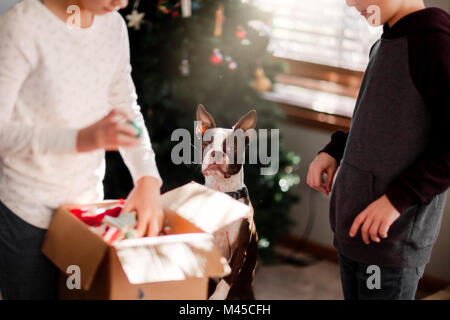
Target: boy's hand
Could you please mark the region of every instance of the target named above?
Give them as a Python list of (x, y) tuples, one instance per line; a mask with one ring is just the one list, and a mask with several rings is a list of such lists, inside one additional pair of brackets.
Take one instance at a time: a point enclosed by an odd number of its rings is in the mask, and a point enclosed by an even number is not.
[(123, 212), (129, 212), (136, 211), (137, 215), (137, 232), (139, 237), (146, 236), (157, 236), (163, 227), (164, 214), (162, 208), (160, 200), (160, 187), (159, 180), (153, 177), (146, 176), (137, 181), (136, 185), (130, 193), (125, 203), (123, 210)]
[(117, 110), (112, 110), (107, 116), (93, 124), (79, 131), (77, 138), (77, 152), (87, 152), (99, 149), (104, 149), (108, 151), (114, 150), (118, 150), (119, 147), (128, 147), (133, 146), (139, 142), (138, 138), (136, 136), (135, 128), (125, 122), (121, 122), (116, 119), (120, 118), (128, 120), (126, 114)]
[(386, 195), (384, 195), (373, 202), (355, 218), (349, 233), (350, 237), (354, 237), (361, 226), (361, 232), (362, 238), (365, 244), (369, 244), (371, 239), (375, 242), (381, 242), (379, 236), (387, 239), (389, 227), (400, 217), (400, 214), (390, 202)]
[[(308, 170), (307, 177), (307, 184), (312, 188), (322, 192), (327, 196), (330, 192), (333, 179), (338, 167), (336, 159), (324, 152), (320, 152), (316, 157), (311, 163)], [(327, 178), (325, 184), (322, 183), (322, 177), (325, 172), (327, 174)]]

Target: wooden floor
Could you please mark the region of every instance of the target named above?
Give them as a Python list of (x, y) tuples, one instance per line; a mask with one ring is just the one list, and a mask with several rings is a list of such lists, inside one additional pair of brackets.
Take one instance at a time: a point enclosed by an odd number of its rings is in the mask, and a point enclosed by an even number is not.
[[(292, 252), (284, 248), (277, 248), (276, 252), (280, 258), (280, 263), (273, 265), (259, 265), (255, 277), (255, 295), (258, 300), (263, 300), (267, 299), (276, 300), (342, 300), (343, 298), (338, 265), (328, 260), (317, 258), (301, 252)], [(417, 292), (416, 299), (450, 299), (450, 287), (436, 295), (428, 296), (422, 292)]]
[(321, 261), (312, 265), (301, 267), (289, 264), (282, 264), (270, 266), (261, 266), (256, 273), (255, 282), (255, 294), (257, 299), (290, 300), (342, 300), (343, 298), (339, 275), (337, 267), (328, 261)]
[(423, 299), (426, 300), (450, 300), (450, 286), (436, 293), (425, 298)]
[[(342, 300), (343, 296), (338, 265), (330, 261), (318, 258), (299, 252), (295, 252), (295, 254), (284, 248), (277, 248), (277, 252), (281, 259), (280, 264), (270, 265), (259, 265), (255, 275), (255, 294), (257, 299), (290, 300)], [(422, 299), (427, 296), (425, 293), (418, 291), (416, 295), (416, 299)]]

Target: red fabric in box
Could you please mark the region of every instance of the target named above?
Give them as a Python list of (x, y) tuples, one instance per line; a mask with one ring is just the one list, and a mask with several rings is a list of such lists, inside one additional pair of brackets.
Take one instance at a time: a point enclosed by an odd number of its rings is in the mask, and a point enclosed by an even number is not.
[(111, 216), (115, 218), (119, 216), (122, 209), (122, 207), (118, 206), (106, 210), (104, 212), (94, 216), (83, 216), (83, 214), (88, 212), (90, 210), (84, 209), (74, 209), (70, 210), (70, 212), (85, 223), (90, 226), (100, 226), (100, 225), (103, 220), (105, 215), (107, 215)]

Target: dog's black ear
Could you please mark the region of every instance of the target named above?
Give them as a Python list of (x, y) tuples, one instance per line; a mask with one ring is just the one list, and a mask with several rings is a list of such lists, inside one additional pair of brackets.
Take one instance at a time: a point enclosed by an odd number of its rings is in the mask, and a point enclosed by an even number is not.
[(199, 104), (197, 110), (197, 121), (201, 121), (201, 123), (198, 123), (196, 129), (196, 135), (200, 138), (206, 130), (213, 128), (217, 127), (216, 126), (215, 122), (212, 116), (205, 108), (202, 104)]

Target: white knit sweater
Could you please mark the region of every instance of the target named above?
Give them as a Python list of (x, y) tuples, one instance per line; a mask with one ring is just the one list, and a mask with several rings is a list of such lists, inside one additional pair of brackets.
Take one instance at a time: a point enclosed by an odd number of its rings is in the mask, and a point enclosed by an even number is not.
[[(39, 228), (47, 229), (55, 208), (66, 203), (84, 203), (95, 202), (103, 199), (103, 181), (105, 170), (104, 150), (85, 153), (76, 153), (76, 138), (78, 130), (100, 120), (113, 108), (124, 111), (141, 126), (145, 128), (143, 117), (137, 104), (135, 89), (130, 72), (128, 34), (126, 24), (117, 12), (95, 17), (93, 25), (85, 29), (70, 29), (38, 0), (23, 0), (0, 18), (0, 200), (23, 220)], [(135, 181), (144, 176), (153, 176), (161, 180), (155, 161), (155, 157), (147, 130), (143, 130), (138, 146), (119, 150)]]

